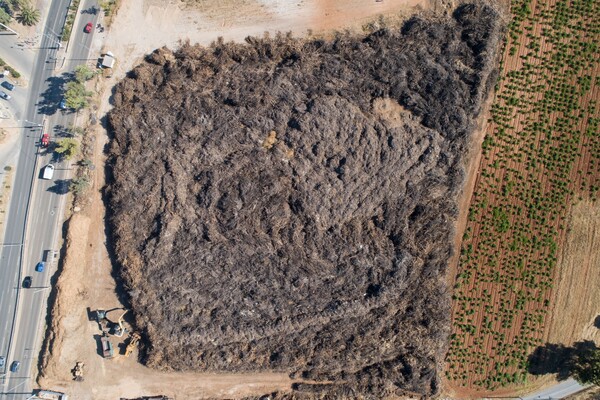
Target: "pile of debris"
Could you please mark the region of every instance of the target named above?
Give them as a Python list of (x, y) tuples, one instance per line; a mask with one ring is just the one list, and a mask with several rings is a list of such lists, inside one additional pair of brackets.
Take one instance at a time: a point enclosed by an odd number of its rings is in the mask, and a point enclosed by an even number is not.
[(145, 360), (152, 367), (220, 371), (277, 370), (328, 385), (296, 385), (296, 391), (355, 397), (362, 394), (381, 398), (404, 390), (429, 395), (436, 392), (449, 329), (449, 299), (445, 280), (447, 263), (451, 253), (458, 194), (462, 191), (465, 158), (483, 101), (495, 81), (494, 69), (501, 30), (497, 13), (484, 4), (461, 6), (451, 18), (412, 18), (400, 29), (382, 29), (363, 38), (340, 34), (332, 41), (317, 39), (298, 40), (281, 34), (272, 39), (247, 38), (248, 45), (216, 42), (209, 48), (185, 45), (175, 53), (160, 48), (118, 85), (109, 119), (113, 137), (110, 149), (108, 194), (113, 245), (138, 325), (149, 344)]

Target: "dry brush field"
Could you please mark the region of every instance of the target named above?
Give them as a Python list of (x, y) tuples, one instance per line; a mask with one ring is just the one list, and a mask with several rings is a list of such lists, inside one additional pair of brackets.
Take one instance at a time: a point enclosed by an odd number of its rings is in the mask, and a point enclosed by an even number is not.
[(401, 28), (383, 28), (361, 38), (338, 33), (334, 40), (296, 39), (281, 34), (273, 38), (248, 38), (246, 44), (216, 42), (209, 48), (187, 45), (175, 52), (162, 48), (149, 56), (115, 89), (115, 109), (108, 115), (113, 134), (107, 192), (112, 239), (119, 268), (145, 342), (144, 361), (151, 367), (180, 370), (237, 371), (276, 370), (320, 384), (298, 384), (295, 390), (316, 396), (381, 397), (409, 392), (436, 394), (450, 325), (450, 300), (445, 278), (457, 211), (457, 199), (463, 185), (465, 157), (484, 100), (496, 80), (497, 45), (502, 28), (497, 13), (485, 5), (465, 5), (449, 17), (412, 18)]
[(581, 198), (598, 199), (600, 184), (600, 155), (599, 112), (600, 85), (598, 55), (600, 39), (600, 2), (592, 0), (557, 1), (513, 0), (511, 6), (512, 21), (509, 26), (501, 74), (483, 147), (483, 157), (470, 208), (453, 295), (453, 319), (449, 353), (446, 359), (446, 376), (455, 386), (476, 389), (492, 389), (526, 380), (528, 356), (543, 342), (558, 256), (557, 252), (565, 233), (566, 218), (573, 203)]

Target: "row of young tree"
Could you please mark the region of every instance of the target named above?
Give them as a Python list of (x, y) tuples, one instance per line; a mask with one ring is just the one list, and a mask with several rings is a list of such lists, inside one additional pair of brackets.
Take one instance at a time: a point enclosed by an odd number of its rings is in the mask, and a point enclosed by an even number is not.
[(0, 0), (0, 23), (5, 25), (9, 24), (12, 20), (14, 18), (20, 23), (27, 26), (32, 26), (38, 23), (41, 17), (40, 10), (36, 9), (31, 3), (30, 0)]

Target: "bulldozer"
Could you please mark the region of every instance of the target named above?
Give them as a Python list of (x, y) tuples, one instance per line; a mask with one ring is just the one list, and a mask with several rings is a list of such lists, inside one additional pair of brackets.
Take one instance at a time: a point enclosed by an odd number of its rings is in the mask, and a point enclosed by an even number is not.
[(75, 366), (71, 371), (73, 375), (75, 381), (80, 382), (84, 381), (83, 373), (85, 364), (82, 362), (77, 361)]
[(135, 348), (140, 338), (140, 336), (137, 332), (133, 332), (129, 337), (129, 341), (126, 347), (125, 352), (125, 357), (129, 357)]

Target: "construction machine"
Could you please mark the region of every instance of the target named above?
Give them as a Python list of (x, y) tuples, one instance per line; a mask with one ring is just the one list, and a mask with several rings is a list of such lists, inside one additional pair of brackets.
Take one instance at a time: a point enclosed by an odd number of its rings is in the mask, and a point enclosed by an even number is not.
[(140, 338), (140, 336), (137, 332), (133, 332), (130, 336), (129, 341), (126, 347), (125, 352), (125, 357), (129, 357), (135, 348)]
[(80, 382), (84, 381), (83, 373), (85, 364), (82, 362), (77, 361), (75, 366), (71, 371), (74, 377), (73, 379), (78, 382)]
[(114, 356), (114, 352), (112, 344), (109, 339), (108, 335), (104, 332), (102, 337), (100, 338), (102, 347), (102, 353), (104, 358), (113, 358)]
[(124, 315), (130, 310), (124, 309), (124, 311), (120, 316), (117, 323), (115, 325), (113, 322), (112, 331), (113, 335), (118, 337), (122, 337), (125, 332), (125, 330), (123, 327), (122, 323)]
[[(123, 324), (123, 317), (129, 310), (122, 308), (114, 308), (109, 310), (103, 310), (99, 309), (95, 311), (95, 317), (101, 331), (105, 331), (103, 324), (103, 322), (106, 327), (110, 334), (118, 337), (122, 337), (126, 330), (124, 329)], [(108, 318), (108, 314), (112, 312), (119, 310), (123, 310), (123, 311), (117, 321), (118, 322), (114, 322)]]

